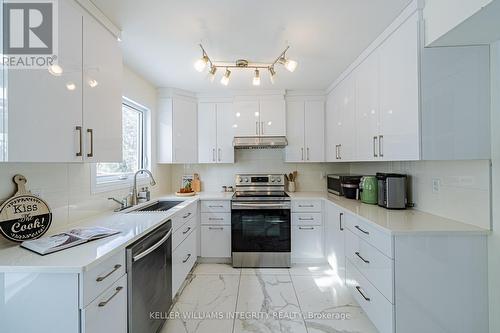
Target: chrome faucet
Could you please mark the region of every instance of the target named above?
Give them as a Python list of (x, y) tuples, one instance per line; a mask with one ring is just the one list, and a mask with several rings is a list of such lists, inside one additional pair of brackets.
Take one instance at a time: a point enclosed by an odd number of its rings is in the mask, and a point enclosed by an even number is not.
[(156, 182), (152, 174), (149, 170), (145, 169), (139, 169), (134, 175), (133, 187), (132, 192), (132, 205), (137, 205), (138, 201), (137, 181), (137, 175), (140, 173), (145, 173), (149, 175), (150, 179), (150, 185), (152, 186), (156, 185)]

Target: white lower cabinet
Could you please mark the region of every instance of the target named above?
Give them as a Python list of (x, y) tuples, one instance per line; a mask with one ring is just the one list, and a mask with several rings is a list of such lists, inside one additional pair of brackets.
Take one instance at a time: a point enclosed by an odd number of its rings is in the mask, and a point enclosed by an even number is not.
[(201, 228), (201, 257), (210, 258), (226, 258), (231, 257), (231, 225), (202, 225)]
[(344, 282), (345, 280), (345, 231), (344, 220), (345, 212), (336, 205), (326, 201), (325, 208), (325, 221), (324, 225), (325, 235), (325, 258), (337, 276)]
[(87, 333), (127, 333), (127, 275), (124, 275), (85, 308), (82, 311), (82, 332)]
[(189, 235), (172, 253), (172, 296), (175, 296), (179, 290), (188, 274), (196, 262), (197, 258), (197, 231), (195, 228)]
[(323, 235), (322, 226), (300, 225), (292, 225), (291, 239), (292, 247), (292, 258), (299, 259), (319, 259), (323, 257)]

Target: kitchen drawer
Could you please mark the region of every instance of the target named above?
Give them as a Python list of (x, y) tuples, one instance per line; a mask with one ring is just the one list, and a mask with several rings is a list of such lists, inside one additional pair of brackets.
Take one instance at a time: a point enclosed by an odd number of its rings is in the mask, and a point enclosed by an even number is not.
[(127, 333), (127, 275), (123, 275), (120, 279), (113, 284), (101, 294), (92, 302), (86, 307), (82, 311), (81, 326), (82, 324), (82, 333), (107, 333), (111, 332), (116, 333)]
[(346, 241), (345, 252), (346, 256), (367, 279), (392, 303), (394, 303), (393, 288), (393, 260), (387, 257), (374, 247), (353, 233), (349, 229), (346, 232)]
[(394, 307), (357, 269), (349, 260), (347, 260), (346, 277), (347, 285), (350, 292), (356, 301), (362, 308), (372, 322), (381, 333), (390, 333), (394, 332)]
[(82, 288), (83, 302), (82, 307), (86, 306), (98, 296), (112, 285), (116, 281), (125, 274), (126, 270), (125, 257), (125, 250), (123, 250), (93, 267), (83, 273), (82, 284)]
[(190, 218), (185, 224), (174, 232), (172, 238), (172, 249), (174, 250), (189, 236), (192, 231), (196, 229), (197, 225), (197, 219), (193, 218)]
[(320, 200), (292, 200), (292, 212), (322, 212), (322, 201)]
[(183, 209), (176, 214), (172, 217), (172, 228), (174, 232), (182, 226), (190, 219), (196, 216), (197, 212), (197, 204), (198, 203), (194, 202)]
[(219, 200), (215, 201), (201, 201), (201, 212), (205, 213), (215, 212), (226, 213), (230, 213), (231, 211), (231, 201), (229, 200)]
[(322, 225), (322, 213), (292, 213), (292, 225), (300, 225), (304, 226), (309, 225), (314, 225), (318, 226)]
[(321, 226), (292, 226), (291, 237), (291, 255), (293, 258), (310, 259), (323, 258), (323, 230)]
[(201, 226), (201, 257), (210, 258), (226, 258), (231, 257), (231, 226)]
[(231, 213), (223, 213), (212, 212), (208, 213), (201, 213), (201, 225), (231, 225)]
[(173, 252), (172, 257), (172, 296), (174, 297), (178, 291), (188, 274), (194, 265), (197, 259), (197, 231), (195, 228), (189, 235)]
[(363, 239), (372, 245), (379, 250), (384, 254), (390, 258), (394, 258), (393, 253), (393, 249), (392, 236), (378, 229), (372, 225), (372, 223), (362, 220), (354, 216), (349, 214), (344, 215), (346, 227), (350, 230), (356, 235)]

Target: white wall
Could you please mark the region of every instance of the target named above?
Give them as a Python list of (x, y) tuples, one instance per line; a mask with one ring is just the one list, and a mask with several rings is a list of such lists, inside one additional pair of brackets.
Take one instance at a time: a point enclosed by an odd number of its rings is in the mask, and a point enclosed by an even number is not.
[(500, 40), (492, 45), (491, 51), (492, 79), (492, 115), (491, 119), (492, 129), (492, 156), (492, 209), (493, 217), (492, 222), (493, 232), (489, 239), (488, 245), (489, 247), (489, 253), (488, 257), (489, 261), (489, 288), (490, 310), (490, 333), (500, 332)]
[[(402, 173), (410, 175), (410, 198), (416, 205), (415, 209), (485, 228), (490, 229), (490, 173), (489, 161), (433, 161), (397, 162), (351, 163), (350, 173), (373, 174), (377, 172), (389, 172)], [(439, 192), (433, 192), (433, 179), (438, 179), (441, 185)]]
[[(54, 214), (51, 230), (61, 228), (70, 223), (116, 208), (116, 204), (108, 201), (107, 196), (124, 197), (131, 189), (95, 194), (91, 193), (90, 183), (91, 177), (90, 164), (14, 163), (0, 163), (0, 202), (13, 195), (15, 188), (11, 178), (18, 173), (25, 175), (28, 181), (27, 187), (37, 192), (47, 201)], [(156, 115), (156, 88), (127, 68), (124, 68), (124, 95), (145, 106), (151, 110), (153, 125)], [(170, 188), (169, 166), (158, 166), (151, 164), (159, 185), (152, 189), (155, 194), (166, 193)], [(153, 163), (155, 163), (155, 141), (153, 140), (152, 155)], [(0, 243), (5, 242), (4, 238), (0, 237)]]
[(234, 186), (236, 174), (243, 173), (289, 173), (295, 170), (298, 170), (297, 187), (297, 191), (326, 191), (326, 179), (322, 177), (326, 174), (348, 172), (348, 164), (318, 163), (311, 164), (289, 163), (284, 162), (284, 149), (259, 149), (255, 150), (235, 150), (235, 164), (203, 164), (173, 165), (171, 175), (172, 191), (176, 191), (180, 185), (182, 175), (191, 175), (199, 172), (202, 183), (202, 191), (213, 191), (220, 192), (223, 185), (230, 186)]

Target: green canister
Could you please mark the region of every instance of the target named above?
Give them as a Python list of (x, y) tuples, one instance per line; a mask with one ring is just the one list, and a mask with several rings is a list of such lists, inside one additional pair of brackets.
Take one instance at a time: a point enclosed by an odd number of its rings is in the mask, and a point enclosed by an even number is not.
[(378, 182), (376, 177), (374, 176), (365, 176), (361, 178), (360, 185), (361, 200), (363, 203), (370, 204), (377, 204), (378, 202)]

